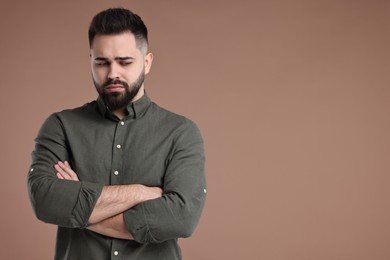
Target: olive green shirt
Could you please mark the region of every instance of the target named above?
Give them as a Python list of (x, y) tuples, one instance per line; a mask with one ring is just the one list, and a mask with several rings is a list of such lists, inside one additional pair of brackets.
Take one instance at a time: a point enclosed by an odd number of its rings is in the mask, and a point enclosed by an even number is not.
[[(48, 117), (39, 131), (32, 157), (32, 163), (28, 177), (28, 190), (34, 211), (38, 219), (58, 226), (55, 254), (55, 259), (88, 260), (124, 259), (159, 260), (170, 260), (181, 259), (181, 252), (177, 242), (177, 238), (190, 236), (198, 223), (205, 202), (206, 192), (203, 141), (198, 129), (192, 121), (168, 111), (154, 104), (145, 93), (142, 98), (127, 106), (128, 115), (121, 120), (112, 114), (100, 98), (81, 107), (56, 113)], [(124, 212), (124, 223), (135, 240), (123, 240), (104, 236), (86, 229), (91, 213), (104, 185), (124, 185), (127, 184), (141, 184), (149, 186), (157, 186), (163, 188), (163, 197), (144, 202)], [(69, 161), (73, 170), (77, 173), (80, 181), (72, 181), (57, 179), (54, 167), (57, 161)]]

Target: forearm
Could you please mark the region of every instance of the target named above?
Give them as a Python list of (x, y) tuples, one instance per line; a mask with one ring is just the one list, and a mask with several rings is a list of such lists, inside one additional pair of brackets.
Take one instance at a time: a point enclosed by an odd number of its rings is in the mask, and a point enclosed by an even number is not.
[(103, 235), (114, 238), (124, 239), (128, 240), (132, 240), (134, 239), (132, 235), (128, 232), (123, 219), (123, 213), (119, 214), (92, 225), (88, 226), (87, 229), (100, 234)]
[(102, 221), (109, 218), (117, 215), (133, 207), (138, 204), (148, 200), (155, 199), (162, 196), (162, 192), (161, 188), (157, 187), (148, 187), (143, 185), (137, 184), (132, 184), (130, 185), (125, 185), (105, 186), (93, 210), (89, 219), (89, 224), (94, 224)]
[[(95, 224), (119, 214), (131, 208), (140, 203), (150, 200), (158, 198), (162, 196), (162, 189), (159, 187), (149, 187), (139, 184), (131, 184), (127, 185), (122, 185), (104, 186), (100, 195), (92, 211), (88, 220), (88, 224)], [(73, 171), (68, 162), (63, 162), (59, 161), (54, 167), (57, 171), (57, 176), (59, 179), (70, 180), (79, 182), (78, 175)]]
[(89, 224), (96, 224), (117, 215), (134, 206), (140, 202), (140, 196), (137, 195), (140, 189), (139, 185), (118, 185), (114, 186), (104, 186), (102, 192), (93, 210), (89, 219)]

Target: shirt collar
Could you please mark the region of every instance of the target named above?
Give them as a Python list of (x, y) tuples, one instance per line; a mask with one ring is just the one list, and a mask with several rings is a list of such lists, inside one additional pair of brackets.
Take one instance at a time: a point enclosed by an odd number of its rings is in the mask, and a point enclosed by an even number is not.
[[(146, 110), (149, 106), (151, 102), (151, 101), (145, 90), (144, 95), (139, 99), (133, 102), (129, 103), (126, 108), (128, 112), (127, 118), (129, 117), (134, 119), (140, 117)], [(103, 117), (113, 117), (117, 119), (115, 115), (114, 116), (108, 107), (107, 107), (101, 97), (99, 96), (97, 99), (97, 103), (99, 111)]]

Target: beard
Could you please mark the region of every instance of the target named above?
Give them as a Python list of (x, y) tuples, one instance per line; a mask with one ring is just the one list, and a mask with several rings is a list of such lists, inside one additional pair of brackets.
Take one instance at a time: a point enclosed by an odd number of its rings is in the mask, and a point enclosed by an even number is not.
[[(139, 76), (135, 82), (130, 85), (127, 83), (118, 79), (111, 79), (107, 81), (102, 85), (100, 85), (93, 79), (94, 84), (97, 91), (99, 95), (102, 99), (106, 106), (112, 111), (124, 108), (131, 102), (138, 93), (145, 79), (145, 75), (143, 71)], [(112, 84), (118, 84), (123, 86), (125, 91), (123, 92), (106, 92), (106, 87)]]

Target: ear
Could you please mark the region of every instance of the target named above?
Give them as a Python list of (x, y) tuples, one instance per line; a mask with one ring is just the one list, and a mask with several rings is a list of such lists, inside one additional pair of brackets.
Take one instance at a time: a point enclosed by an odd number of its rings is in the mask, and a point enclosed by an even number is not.
[(146, 75), (150, 72), (152, 64), (153, 58), (153, 54), (150, 52), (146, 54), (144, 58), (145, 74)]

